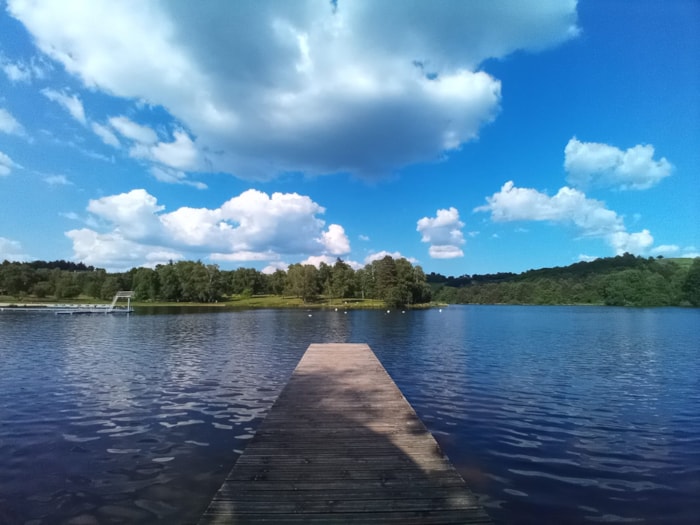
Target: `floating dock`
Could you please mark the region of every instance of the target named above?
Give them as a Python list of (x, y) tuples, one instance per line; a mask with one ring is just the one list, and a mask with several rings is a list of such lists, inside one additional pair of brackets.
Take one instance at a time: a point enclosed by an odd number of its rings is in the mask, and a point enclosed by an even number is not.
[(367, 344), (311, 344), (302, 358), (289, 381), (200, 520), (200, 525), (221, 524), (273, 523), (278, 524), (305, 523), (341, 524), (350, 523), (441, 524), (484, 524), (492, 522)]
[[(111, 304), (58, 304), (48, 303), (44, 304), (30, 303), (21, 304), (13, 303), (0, 303), (0, 312), (49, 312), (58, 315), (89, 314), (94, 314), (131, 313), (134, 311), (131, 307), (131, 299), (133, 296), (133, 291), (119, 291), (115, 295)], [(127, 306), (117, 306), (118, 299), (127, 299)]]

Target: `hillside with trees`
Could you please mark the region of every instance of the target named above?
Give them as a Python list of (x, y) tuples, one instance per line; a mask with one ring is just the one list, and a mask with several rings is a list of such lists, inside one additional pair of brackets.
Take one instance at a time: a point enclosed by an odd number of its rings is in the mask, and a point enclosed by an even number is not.
[(684, 259), (644, 258), (626, 253), (619, 256), (578, 263), (569, 266), (531, 270), (520, 274), (504, 273), (487, 275), (461, 276), (457, 278), (431, 273), (426, 278), (433, 288), (435, 301), (456, 304), (593, 304), (617, 306), (700, 306), (700, 258)]
[(300, 298), (302, 304), (348, 300), (373, 300), (382, 305), (395, 308), (435, 302), (454, 304), (590, 304), (622, 306), (700, 306), (700, 259), (678, 259), (646, 258), (625, 254), (620, 256), (578, 263), (565, 267), (537, 269), (518, 274), (502, 273), (453, 277), (432, 273), (426, 276), (421, 267), (412, 265), (408, 260), (387, 256), (356, 270), (339, 258), (333, 265), (322, 263), (318, 268), (312, 265), (292, 264), (287, 270), (266, 274), (252, 268), (223, 271), (216, 265), (190, 261), (171, 262), (151, 268), (137, 267), (122, 273), (109, 273), (103, 269), (65, 261), (3, 262), (0, 266), (0, 296), (23, 301), (83, 299), (110, 300), (118, 290), (135, 290), (135, 300), (143, 302), (180, 302), (213, 303), (244, 297), (270, 295)]

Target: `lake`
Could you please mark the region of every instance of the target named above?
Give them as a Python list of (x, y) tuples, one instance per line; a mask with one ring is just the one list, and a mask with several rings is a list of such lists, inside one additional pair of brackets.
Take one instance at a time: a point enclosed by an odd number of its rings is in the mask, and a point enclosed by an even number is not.
[(595, 307), (452, 306), (424, 311), (316, 311), (290, 310), (232, 311), (139, 310), (130, 316), (107, 315), (59, 316), (43, 313), (0, 312), (0, 524), (195, 523), (281, 390), (308, 345), (314, 342), (367, 342), (494, 519), (509, 524), (610, 522), (696, 524), (700, 511), (700, 309), (636, 309)]

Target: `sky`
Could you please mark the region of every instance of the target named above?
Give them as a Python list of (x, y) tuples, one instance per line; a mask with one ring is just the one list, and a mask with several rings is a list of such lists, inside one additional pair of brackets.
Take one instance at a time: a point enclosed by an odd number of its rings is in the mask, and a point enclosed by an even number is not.
[(386, 255), (405, 258), (427, 271), (457, 276), (560, 266), (628, 252), (641, 256), (700, 257), (700, 3), (695, 0), (501, 0), (448, 1), (330, 0), (203, 2), (184, 0), (0, 0), (0, 261), (70, 260), (114, 271), (193, 259), (225, 268), (252, 267), (269, 273), (297, 262), (316, 264), (342, 259), (357, 268)]

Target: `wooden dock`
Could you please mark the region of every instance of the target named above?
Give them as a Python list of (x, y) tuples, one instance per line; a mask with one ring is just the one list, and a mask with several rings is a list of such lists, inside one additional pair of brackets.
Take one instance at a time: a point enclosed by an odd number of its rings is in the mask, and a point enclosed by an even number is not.
[(309, 347), (268, 415), (242, 454), (201, 519), (199, 524), (294, 523), (399, 523), (403, 524), (492, 523), (485, 512), (369, 347), (364, 344), (314, 344)]

